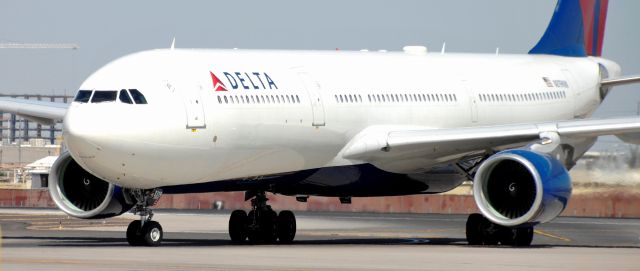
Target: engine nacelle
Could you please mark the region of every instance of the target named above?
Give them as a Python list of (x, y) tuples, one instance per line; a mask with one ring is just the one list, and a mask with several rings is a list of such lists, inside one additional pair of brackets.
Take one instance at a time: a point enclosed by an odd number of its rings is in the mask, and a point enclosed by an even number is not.
[(558, 216), (565, 208), (571, 195), (571, 179), (566, 169), (559, 161), (548, 155), (528, 150), (518, 150), (503, 151), (492, 156), (479, 167), (474, 178), (473, 190), (476, 203), (483, 215), (496, 224), (511, 227), (530, 225), (547, 222)]
[(111, 217), (119, 215), (131, 209), (133, 204), (127, 203), (124, 192), (122, 188), (109, 183), (91, 174), (82, 168), (71, 156), (67, 151), (56, 160), (51, 169), (49, 177), (49, 191), (52, 198), (58, 207), (67, 214), (74, 217), (88, 219), (94, 219)]

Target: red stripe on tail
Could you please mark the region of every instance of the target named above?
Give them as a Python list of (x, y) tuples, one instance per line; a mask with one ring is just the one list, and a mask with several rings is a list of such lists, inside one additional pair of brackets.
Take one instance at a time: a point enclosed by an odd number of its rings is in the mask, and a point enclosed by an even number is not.
[(596, 56), (601, 56), (604, 37), (606, 20), (607, 14), (608, 4), (608, 0), (601, 0), (599, 10), (599, 23), (597, 27), (598, 39), (598, 43), (596, 49)]
[(582, 11), (583, 25), (584, 37), (585, 51), (589, 54), (593, 51), (593, 38), (594, 4), (594, 0), (580, 0), (580, 6)]

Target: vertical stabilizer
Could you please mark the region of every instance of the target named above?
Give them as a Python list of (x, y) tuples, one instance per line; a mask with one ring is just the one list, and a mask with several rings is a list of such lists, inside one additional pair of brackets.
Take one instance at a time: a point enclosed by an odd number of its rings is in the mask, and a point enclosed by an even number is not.
[(558, 0), (558, 2), (550, 22), (544, 34), (535, 47), (528, 52), (531, 54), (546, 54), (577, 57), (592, 56), (600, 56), (602, 51), (602, 44), (604, 33), (608, 4), (608, 0)]

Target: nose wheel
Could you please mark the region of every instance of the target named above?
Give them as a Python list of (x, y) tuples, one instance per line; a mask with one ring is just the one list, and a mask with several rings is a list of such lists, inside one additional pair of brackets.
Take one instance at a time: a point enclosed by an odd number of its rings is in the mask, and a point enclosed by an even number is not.
[(135, 198), (137, 202), (131, 212), (140, 215), (140, 219), (131, 222), (128, 227), (126, 234), (127, 242), (132, 246), (160, 246), (163, 238), (163, 230), (159, 222), (152, 220), (153, 214), (152, 210), (148, 207), (155, 205), (163, 192), (157, 188), (152, 190), (133, 190), (132, 194)]
[(237, 243), (242, 243), (248, 240), (252, 243), (276, 243), (277, 240), (281, 243), (289, 243), (293, 241), (296, 231), (296, 220), (293, 212), (287, 210), (276, 213), (270, 206), (265, 203), (268, 201), (264, 192), (258, 192), (251, 201), (252, 205), (252, 209), (248, 214), (243, 210), (236, 210), (232, 212), (229, 222), (229, 234), (232, 242)]
[(127, 239), (128, 243), (132, 246), (160, 246), (162, 241), (163, 235), (163, 231), (161, 226), (158, 222), (154, 221), (148, 221), (142, 224), (140, 220), (135, 220), (130, 223), (127, 229)]

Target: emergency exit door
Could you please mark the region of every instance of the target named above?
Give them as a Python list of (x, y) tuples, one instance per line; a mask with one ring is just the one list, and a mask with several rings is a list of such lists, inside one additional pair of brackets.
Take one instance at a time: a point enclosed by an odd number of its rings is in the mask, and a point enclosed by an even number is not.
[(183, 92), (184, 102), (186, 112), (187, 120), (186, 127), (187, 129), (204, 128), (206, 127), (205, 119), (204, 106), (201, 93), (202, 91), (202, 86), (190, 87), (192, 88), (184, 87), (180, 90)]
[(325, 126), (325, 113), (321, 93), (321, 85), (306, 72), (297, 72), (308, 94), (311, 104), (313, 119), (312, 126)]

